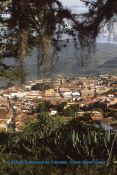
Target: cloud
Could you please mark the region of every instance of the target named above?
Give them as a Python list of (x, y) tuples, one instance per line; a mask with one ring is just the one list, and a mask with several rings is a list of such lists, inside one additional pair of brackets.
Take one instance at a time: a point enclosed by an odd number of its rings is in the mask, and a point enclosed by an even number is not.
[(79, 0), (60, 0), (63, 4), (63, 5), (67, 6), (65, 5), (70, 6), (75, 5), (79, 5), (84, 4)]
[(68, 8), (73, 12), (71, 13), (82, 13), (87, 12), (87, 8), (85, 7), (84, 3), (79, 0), (59, 0), (62, 2), (63, 6), (67, 7)]

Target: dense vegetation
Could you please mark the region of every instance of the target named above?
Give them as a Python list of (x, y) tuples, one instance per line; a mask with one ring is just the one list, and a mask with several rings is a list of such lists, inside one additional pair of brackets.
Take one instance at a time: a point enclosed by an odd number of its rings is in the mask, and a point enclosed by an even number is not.
[[(105, 132), (100, 128), (96, 128), (92, 123), (92, 121), (88, 115), (80, 118), (75, 118), (65, 124), (60, 122), (60, 118), (56, 116), (51, 117), (43, 113), (43, 112), (48, 110), (49, 103), (39, 103), (39, 114), (36, 121), (31, 123), (20, 133), (10, 133), (0, 132), (0, 174), (38, 174), (82, 174), (80, 175), (89, 174), (94, 174), (112, 175), (117, 174), (117, 133)], [(54, 48), (55, 53), (61, 49), (61, 40), (62, 34), (67, 34), (73, 37), (76, 47), (78, 43), (81, 48), (81, 54), (82, 64), (83, 66), (84, 56), (88, 58), (91, 50), (95, 45), (96, 37), (107, 22), (110, 30), (111, 29), (110, 24), (116, 21), (117, 9), (117, 0), (81, 0), (88, 7), (89, 11), (85, 14), (72, 14), (69, 9), (64, 8), (59, 0), (1, 0), (0, 5), (0, 29), (1, 27), (0, 36), (0, 76), (4, 76), (13, 80), (17, 77), (20, 77), (22, 84), (25, 80), (25, 76), (24, 58), (35, 46), (39, 48), (39, 55), (38, 61), (39, 65), (51, 63), (51, 61), (48, 55), (50, 46)], [(106, 162), (102, 165), (73, 166), (69, 163), (66, 165), (61, 165), (57, 166), (53, 165), (49, 165), (17, 164), (19, 165), (10, 164), (10, 160), (66, 160), (69, 162), (73, 160), (103, 160)], [(4, 64), (3, 64), (4, 57), (12, 57), (19, 61), (18, 73), (14, 69)], [(65, 115), (71, 116), (76, 109), (77, 108), (68, 108), (64, 111), (63, 106), (59, 106), (59, 110), (64, 112)], [(48, 87), (37, 87), (40, 88), (49, 88)]]
[[(116, 171), (117, 149), (116, 151), (117, 143), (117, 133), (105, 132), (101, 129), (97, 128), (92, 124), (92, 120), (88, 117), (84, 117), (72, 119), (72, 120), (65, 124), (60, 122), (60, 116), (49, 116), (45, 113), (42, 113), (37, 116), (37, 121), (29, 123), (26, 127), (23, 132), (17, 133), (3, 133), (5, 132), (0, 133), (0, 139), (1, 157), (0, 162), (1, 166), (1, 173), (12, 174), (14, 173), (21, 174), (21, 172), (25, 174), (31, 173), (34, 174), (46, 174), (44, 173), (51, 174), (53, 173), (56, 174), (75, 173), (77, 174), (79, 171), (81, 175), (86, 174), (86, 171), (91, 174), (94, 174), (94, 170), (96, 175), (100, 174), (100, 171), (102, 171), (107, 175), (110, 173), (114, 174), (117, 170)], [(10, 162), (11, 160), (22, 161), (44, 161), (59, 160), (67, 161), (67, 164), (63, 165), (41, 165), (21, 163), (16, 163)], [(104, 163), (99, 165), (98, 164), (90, 165), (74, 165), (71, 163), (73, 160), (80, 161), (88, 161), (97, 160), (104, 161)]]
[(37, 83), (36, 85), (32, 86), (31, 90), (37, 90), (41, 91), (46, 90), (54, 88), (53, 87), (51, 83)]

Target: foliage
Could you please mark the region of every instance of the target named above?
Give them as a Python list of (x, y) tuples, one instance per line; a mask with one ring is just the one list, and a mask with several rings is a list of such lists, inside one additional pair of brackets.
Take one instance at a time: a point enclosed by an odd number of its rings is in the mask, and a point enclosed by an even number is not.
[(16, 81), (20, 82), (21, 80), (21, 76), (25, 76), (26, 74), (27, 73), (24, 74), (21, 70), (15, 69), (17, 70), (4, 70), (4, 69), (0, 71), (0, 76), (3, 77), (4, 77), (8, 80), (12, 81)]
[(37, 108), (37, 112), (40, 113), (44, 112), (48, 112), (49, 110), (52, 106), (51, 102), (46, 100), (44, 101), (39, 103)]
[(64, 107), (68, 104), (65, 102), (63, 102), (58, 105), (57, 106), (57, 110), (59, 113), (63, 113), (64, 109)]
[[(51, 44), (55, 49), (56, 53), (61, 47), (61, 42), (62, 34), (67, 34), (73, 37), (75, 43), (76, 49), (79, 43), (81, 50), (81, 54), (80, 58), (82, 59), (82, 64), (83, 66), (84, 56), (85, 58), (89, 57), (90, 53), (95, 46), (95, 40), (101, 30), (107, 22), (110, 30), (110, 23), (116, 22), (117, 8), (117, 2), (114, 0), (103, 0), (105, 1), (97, 0), (91, 0), (93, 1), (85, 0), (81, 0), (88, 8), (88, 12), (84, 14), (73, 14), (67, 9), (63, 7), (62, 3), (58, 0), (7, 0), (1, 1), (0, 14), (1, 31), (0, 34), (0, 52), (1, 64), (4, 57), (9, 57), (18, 58), (19, 62), (19, 68), (25, 73), (24, 62), (24, 58), (31, 49), (35, 46), (39, 48), (40, 56), (39, 62), (40, 66), (43, 64), (50, 64), (52, 60), (50, 60), (49, 55), (49, 51)], [(22, 82), (25, 80), (23, 75), (21, 75)], [(4, 13), (10, 16), (5, 17)]]
[(53, 88), (52, 84), (48, 83), (37, 83), (36, 85), (32, 86), (31, 90), (37, 90), (41, 91), (51, 89)]
[(73, 117), (75, 116), (75, 113), (71, 107), (66, 108), (63, 112), (63, 115)]
[(111, 111), (105, 116), (108, 117), (112, 117), (116, 119), (117, 119), (117, 111)]
[[(2, 32), (0, 32), (0, 38), (1, 50), (0, 52), (1, 58), (8, 57), (18, 58), (19, 62), (19, 68), (24, 72), (25, 72), (24, 63), (24, 58), (29, 50), (31, 50), (34, 46), (38, 47), (41, 53), (43, 59), (40, 62), (40, 64), (48, 62), (48, 52), (51, 44), (51, 42), (56, 49), (60, 46), (59, 45), (57, 40), (60, 39), (61, 34), (65, 32), (67, 25), (64, 21), (65, 18), (68, 19), (71, 17), (70, 11), (64, 8), (63, 7), (60, 1), (56, 0), (39, 0), (41, 1), (35, 0), (5, 0), (7, 1), (1, 3), (0, 14)], [(8, 14), (9, 16), (10, 17), (5, 17), (4, 14)], [(53, 37), (54, 35), (58, 36), (54, 39)], [(22, 75), (22, 82), (24, 81)]]
[(77, 105), (73, 105), (66, 107), (63, 111), (63, 115), (72, 117), (76, 115), (75, 114), (79, 111), (79, 106)]
[[(34, 173), (45, 173), (47, 168), (50, 173), (55, 172), (55, 174), (60, 174), (66, 171), (67, 174), (69, 172), (74, 173), (81, 172), (81, 174), (85, 173), (94, 174), (94, 170), (96, 173), (96, 175), (101, 174), (98, 172), (103, 171), (105, 175), (106, 169), (108, 175), (110, 171), (111, 172), (116, 172), (116, 164), (114, 163), (117, 158), (117, 149), (116, 151), (117, 143), (117, 132), (116, 134), (109, 132), (105, 132), (94, 127), (90, 118), (85, 116), (80, 118), (73, 119), (66, 124), (61, 123), (59, 117), (49, 116), (46, 114), (40, 114), (35, 122), (30, 124), (25, 128), (23, 132), (13, 134), (7, 133), (0, 133), (0, 138), (1, 142), (0, 146), (1, 152), (1, 156), (0, 165), (4, 168), (3, 172), (7, 172), (9, 168), (9, 174), (15, 172), (19, 173), (21, 169), (29, 169), (29, 172)], [(40, 160), (66, 160), (69, 164), (63, 166), (61, 165), (49, 165), (17, 164), (17, 165), (8, 163), (9, 160), (25, 160), (29, 161)], [(106, 160), (104, 165), (77, 166), (79, 165), (74, 166), (70, 164), (71, 160)], [(24, 173), (27, 174), (27, 172)]]

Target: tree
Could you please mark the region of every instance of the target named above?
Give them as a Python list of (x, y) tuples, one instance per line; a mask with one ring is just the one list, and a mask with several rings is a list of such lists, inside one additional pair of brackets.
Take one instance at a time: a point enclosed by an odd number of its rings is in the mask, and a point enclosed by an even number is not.
[(52, 105), (50, 101), (49, 101), (46, 100), (38, 104), (37, 111), (39, 113), (41, 113), (48, 112), (51, 107), (52, 109)]
[[(41, 58), (39, 62), (40, 65), (45, 64), (49, 65), (51, 61), (48, 55), (50, 46), (52, 45), (57, 49), (55, 50), (60, 50), (60, 39), (63, 33), (65, 33), (72, 36), (76, 45), (79, 44), (81, 48), (81, 54), (82, 64), (83, 66), (84, 56), (88, 58), (93, 47), (95, 49), (95, 41), (97, 36), (106, 23), (110, 24), (116, 21), (117, 9), (117, 2), (114, 0), (103, 0), (105, 1), (97, 0), (81, 0), (88, 8), (88, 12), (84, 14), (72, 14), (69, 10), (64, 8), (59, 0), (6, 0), (4, 1), (2, 0), (0, 10), (0, 18), (1, 26), (3, 31), (0, 34), (0, 39), (1, 49), (0, 54), (2, 59), (7, 56), (18, 58), (20, 65), (19, 69), (23, 70), (20, 72), (21, 76), (22, 82), (24, 82), (24, 74), (25, 70), (24, 63), (24, 58), (27, 53), (36, 45), (39, 49), (41, 54)], [(9, 14), (10, 16), (6, 18), (3, 14)], [(66, 21), (70, 24), (69, 26)]]
[(80, 0), (83, 2), (87, 5), (89, 9), (88, 13), (84, 14), (84, 17), (86, 21), (84, 22), (83, 27), (84, 25), (84, 30), (85, 30), (85, 26), (86, 27), (88, 31), (84, 31), (86, 33), (90, 32), (90, 35), (92, 31), (93, 32), (92, 35), (93, 33), (98, 34), (99, 32), (101, 27), (108, 22), (110, 22), (112, 20), (116, 21), (117, 9), (117, 2), (114, 0), (105, 0), (103, 1), (99, 0), (93, 1), (95, 0), (89, 1), (91, 0)]
[[(42, 55), (45, 55), (47, 59), (48, 49), (50, 48), (51, 40), (56, 48), (58, 47), (57, 42), (57, 41), (60, 37), (61, 33), (64, 33), (66, 26), (65, 21), (64, 23), (64, 18), (70, 18), (70, 13), (68, 10), (64, 9), (61, 3), (57, 0), (39, 0), (41, 1), (35, 0), (14, 0), (10, 1), (6, 0), (6, 5), (2, 4), (1, 12), (1, 17), (3, 29), (3, 34), (1, 35), (2, 39), (6, 39), (6, 41), (2, 43), (2, 47), (4, 48), (2, 53), (2, 57), (8, 56), (12, 57), (16, 57), (19, 58), (21, 73), (23, 73), (25, 69), (24, 66), (24, 58), (26, 55), (27, 51), (36, 45), (40, 48)], [(5, 12), (6, 15), (6, 13), (10, 15), (10, 17), (6, 19), (6, 18), (2, 16)], [(52, 37), (54, 34), (55, 31), (58, 39), (53, 39), (52, 41)], [(21, 75), (22, 83), (24, 82), (24, 74)], [(46, 62), (45, 58), (44, 56), (42, 62)]]
[[(93, 125), (90, 116), (87, 120), (86, 116), (75, 118), (65, 124), (60, 121), (60, 117), (49, 116), (46, 114), (39, 114), (34, 122), (30, 122), (22, 132), (17, 133), (8, 133), (0, 132), (0, 141), (1, 139), (0, 148), (1, 149), (0, 156), (1, 156), (0, 163), (1, 168), (4, 168), (0, 172), (3, 174), (9, 170), (9, 174), (13, 174), (13, 170), (15, 174), (21, 174), (20, 171), (28, 169), (28, 173), (26, 171), (25, 174), (29, 173), (29, 170), (33, 174), (35, 174), (35, 170), (37, 170), (37, 174), (46, 174), (45, 172), (47, 168), (51, 171), (55, 168), (55, 174), (57, 174), (57, 170), (61, 170), (63, 172), (67, 171), (70, 165), (70, 169), (74, 167), (75, 173), (78, 168), (86, 173), (84, 168), (88, 168), (88, 175), (91, 167), (92, 172), (95, 169), (97, 169), (106, 171), (110, 166), (113, 173), (116, 170), (112, 167), (116, 167), (117, 151), (116, 149), (117, 145), (117, 133), (110, 132), (105, 132), (104, 130), (97, 128)], [(69, 162), (66, 166), (59, 165), (52, 165), (46, 166), (48, 165), (28, 164), (14, 164), (9, 162), (13, 160), (20, 161), (36, 161), (40, 160), (44, 161), (57, 160), (65, 160)], [(73, 160), (91, 160), (95, 161), (100, 160), (105, 160), (104, 164), (99, 165), (90, 165), (90, 167), (81, 165), (74, 166), (69, 164)], [(112, 162), (108, 159), (112, 158)], [(108, 173), (102, 173), (105, 174), (110, 174)], [(106, 164), (109, 163), (109, 166)], [(94, 172), (91, 173), (94, 174)]]

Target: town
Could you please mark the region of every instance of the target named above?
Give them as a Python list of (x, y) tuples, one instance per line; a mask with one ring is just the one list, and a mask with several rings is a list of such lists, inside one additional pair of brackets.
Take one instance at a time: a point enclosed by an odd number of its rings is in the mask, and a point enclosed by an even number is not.
[(35, 119), (37, 115), (41, 112), (47, 112), (49, 116), (58, 116), (62, 118), (65, 123), (74, 117), (86, 116), (86, 117), (90, 115), (95, 124), (99, 124), (103, 129), (117, 131), (117, 75), (112, 75), (104, 74), (97, 77), (84, 77), (68, 78), (60, 77), (53, 79), (45, 79), (39, 80), (27, 81), (22, 85), (12, 86), (6, 89), (0, 89), (0, 130), (9, 131), (9, 129), (13, 129), (16, 131), (22, 131), (25, 126), (26, 122), (31, 119)]

